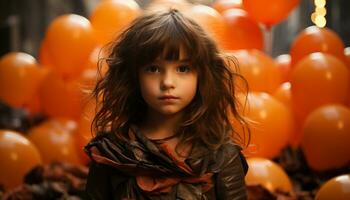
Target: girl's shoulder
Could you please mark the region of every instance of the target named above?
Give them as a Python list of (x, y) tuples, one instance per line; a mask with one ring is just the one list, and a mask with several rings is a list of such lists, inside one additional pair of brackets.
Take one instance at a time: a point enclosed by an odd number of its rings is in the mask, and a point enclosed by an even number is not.
[(242, 165), (244, 172), (247, 173), (248, 167), (248, 165), (245, 157), (241, 151), (242, 151), (242, 148), (238, 145), (233, 143), (233, 142), (229, 142), (222, 145), (221, 146), (215, 153), (216, 154), (215, 156), (217, 164), (223, 168), (231, 164), (237, 160), (239, 160)]

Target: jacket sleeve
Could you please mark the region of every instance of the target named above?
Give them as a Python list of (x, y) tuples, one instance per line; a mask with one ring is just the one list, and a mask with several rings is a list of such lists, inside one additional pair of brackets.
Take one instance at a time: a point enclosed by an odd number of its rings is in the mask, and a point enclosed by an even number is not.
[(106, 166), (97, 164), (93, 162), (92, 162), (89, 168), (89, 172), (85, 189), (89, 199), (97, 200), (108, 199), (112, 199), (111, 188), (111, 183), (109, 175), (109, 170)]
[(221, 171), (216, 174), (216, 191), (218, 199), (223, 200), (243, 200), (247, 199), (246, 189), (245, 182), (245, 175), (247, 171), (248, 166), (244, 157), (241, 153), (239, 147), (235, 145), (231, 144), (227, 144), (227, 145), (223, 152), (224, 160), (222, 166)]

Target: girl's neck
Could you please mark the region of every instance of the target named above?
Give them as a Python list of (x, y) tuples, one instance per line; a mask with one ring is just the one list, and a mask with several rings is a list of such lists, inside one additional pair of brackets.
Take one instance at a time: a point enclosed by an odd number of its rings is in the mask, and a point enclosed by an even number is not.
[(181, 122), (182, 116), (182, 112), (174, 114), (175, 115), (163, 115), (159, 113), (155, 112), (149, 111), (146, 116), (145, 121), (138, 126), (140, 130), (147, 138), (152, 139), (161, 139), (169, 137), (175, 134), (176, 130)]

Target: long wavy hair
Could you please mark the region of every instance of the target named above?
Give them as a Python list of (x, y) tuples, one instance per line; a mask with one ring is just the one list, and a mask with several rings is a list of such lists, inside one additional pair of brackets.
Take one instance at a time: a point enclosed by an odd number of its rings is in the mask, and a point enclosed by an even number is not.
[(195, 96), (186, 108), (183, 120), (177, 131), (180, 144), (199, 142), (206, 145), (210, 149), (215, 150), (224, 143), (232, 139), (239, 144), (248, 144), (251, 133), (248, 133), (248, 139), (240, 137), (232, 123), (232, 117), (243, 127), (248, 127), (246, 122), (237, 109), (238, 102), (235, 96), (236, 92), (235, 83), (238, 77), (246, 83), (245, 79), (237, 72), (237, 63), (234, 58), (220, 53), (216, 44), (199, 25), (176, 10), (171, 10), (160, 12), (146, 13), (133, 21), (129, 27), (122, 32), (118, 38), (111, 44), (109, 56), (105, 60), (109, 66), (105, 75), (99, 79), (93, 91), (93, 95), (98, 103), (98, 108), (92, 126), (96, 133), (108, 131), (115, 132), (120, 139), (127, 140), (127, 135), (119, 130), (133, 124), (139, 124), (146, 115), (147, 106), (140, 92), (138, 73), (139, 68), (151, 63), (160, 56), (168, 60), (179, 60), (180, 48), (185, 50), (190, 63), (198, 73), (198, 84)]

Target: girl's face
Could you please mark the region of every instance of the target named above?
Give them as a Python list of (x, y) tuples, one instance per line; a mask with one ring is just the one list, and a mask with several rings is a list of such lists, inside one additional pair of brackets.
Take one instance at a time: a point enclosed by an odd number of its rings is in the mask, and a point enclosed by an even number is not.
[(170, 115), (179, 113), (190, 103), (196, 94), (197, 86), (197, 73), (194, 68), (189, 63), (184, 51), (180, 49), (179, 60), (173, 61), (168, 61), (161, 59), (154, 60), (156, 61), (139, 69), (139, 80), (141, 93), (145, 101), (149, 107), (149, 111), (153, 111), (163, 115)]

